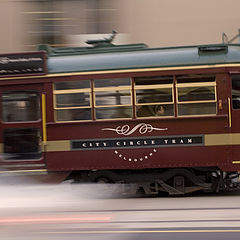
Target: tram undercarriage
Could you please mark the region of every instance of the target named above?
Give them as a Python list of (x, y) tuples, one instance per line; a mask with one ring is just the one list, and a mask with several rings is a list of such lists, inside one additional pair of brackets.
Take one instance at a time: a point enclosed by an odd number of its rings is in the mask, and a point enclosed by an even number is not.
[(186, 169), (182, 168), (175, 168), (177, 169), (158, 170), (154, 169), (142, 170), (129, 170), (108, 171), (106, 170), (92, 171), (74, 172), (67, 178), (73, 180), (73, 183), (94, 183), (117, 184), (120, 186), (120, 194), (127, 195), (135, 195), (140, 192), (147, 195), (157, 195), (162, 192), (165, 192), (173, 196), (183, 196), (197, 191), (212, 192), (217, 192), (224, 191), (226, 192), (240, 189), (239, 176), (239, 172), (231, 172), (229, 173), (223, 172), (217, 168), (190, 168)]

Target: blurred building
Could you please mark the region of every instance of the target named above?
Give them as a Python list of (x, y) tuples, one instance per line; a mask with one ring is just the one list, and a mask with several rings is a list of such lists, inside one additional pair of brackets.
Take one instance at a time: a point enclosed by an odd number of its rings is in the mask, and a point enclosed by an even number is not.
[(55, 46), (64, 46), (77, 45), (90, 34), (110, 34), (113, 29), (120, 33), (116, 40), (122, 39), (118, 42), (130, 43), (143, 42), (152, 47), (158, 47), (201, 44), (218, 43), (222, 42), (222, 32), (225, 32), (230, 39), (238, 34), (240, 16), (238, 10), (240, 6), (240, 2), (236, 0), (224, 0), (220, 2), (219, 0), (203, 0), (199, 1), (195, 0), (0, 0), (0, 18), (1, 22), (0, 27), (1, 33), (0, 48), (0, 52), (13, 52), (20, 51), (35, 50), (38, 44), (46, 43)]

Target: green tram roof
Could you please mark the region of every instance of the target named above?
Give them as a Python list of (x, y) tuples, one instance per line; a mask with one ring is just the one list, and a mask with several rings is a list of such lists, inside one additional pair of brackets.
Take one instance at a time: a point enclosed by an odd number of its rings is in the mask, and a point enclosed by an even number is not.
[(240, 44), (217, 44), (213, 45), (191, 46), (164, 48), (149, 48), (144, 44), (116, 45), (111, 44), (101, 46), (74, 48), (51, 48), (44, 45), (40, 46), (39, 50), (46, 50), (48, 57), (47, 61), (48, 73), (59, 73), (82, 72), (119, 70), (132, 69), (155, 68), (177, 67), (184, 66), (214, 65), (217, 64), (227, 64), (240, 63)]

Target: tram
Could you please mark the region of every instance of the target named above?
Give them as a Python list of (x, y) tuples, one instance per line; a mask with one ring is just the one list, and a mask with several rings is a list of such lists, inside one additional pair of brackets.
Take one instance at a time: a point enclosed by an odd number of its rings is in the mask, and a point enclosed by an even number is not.
[(0, 54), (0, 145), (1, 153), (0, 174), (7, 172), (16, 172), (36, 174), (45, 173), (44, 179), (54, 179), (60, 182), (70, 178), (74, 183), (87, 182), (102, 182), (126, 184), (134, 184), (136, 191), (141, 189), (147, 194), (157, 194), (162, 191), (174, 195), (182, 195), (200, 190), (217, 192), (223, 190), (238, 189), (238, 173), (240, 166), (240, 44), (221, 44), (164, 48), (149, 48), (144, 44), (114, 45), (112, 37), (108, 39), (89, 41), (89, 47), (69, 48), (53, 48), (43, 45), (35, 52)]

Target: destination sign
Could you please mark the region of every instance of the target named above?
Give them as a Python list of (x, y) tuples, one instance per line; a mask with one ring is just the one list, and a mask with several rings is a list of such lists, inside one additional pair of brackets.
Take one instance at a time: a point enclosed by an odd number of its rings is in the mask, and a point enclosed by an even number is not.
[(46, 72), (45, 53), (43, 52), (36, 52), (32, 53), (26, 53), (6, 54), (0, 55), (0, 77), (13, 76), (30, 75), (34, 75), (45, 74)]
[(197, 136), (170, 136), (150, 137), (132, 138), (110, 139), (97, 139), (91, 140), (93, 139), (79, 140), (72, 140), (71, 142), (72, 150), (86, 150), (109, 149), (113, 149), (136, 148), (148, 148), (169, 147), (192, 146), (196, 146), (203, 145), (203, 138), (202, 134)]

